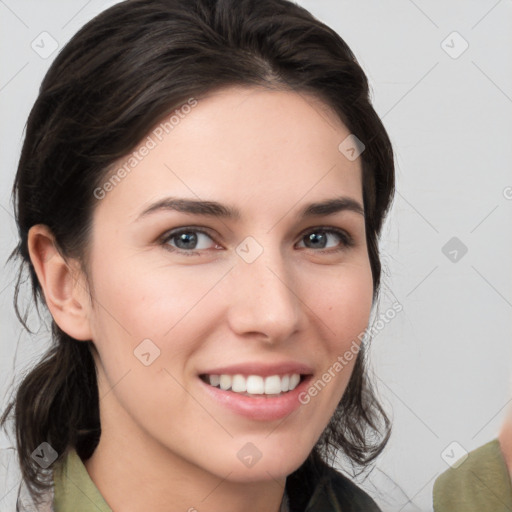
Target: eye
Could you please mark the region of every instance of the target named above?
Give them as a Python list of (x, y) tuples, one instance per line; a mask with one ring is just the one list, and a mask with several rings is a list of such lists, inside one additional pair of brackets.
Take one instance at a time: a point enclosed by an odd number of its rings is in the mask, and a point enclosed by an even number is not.
[[(302, 241), (305, 241), (306, 248), (320, 249), (321, 251), (328, 252), (337, 252), (353, 246), (354, 245), (354, 241), (350, 235), (343, 230), (332, 228), (325, 228), (316, 228), (303, 235)], [(334, 250), (325, 250), (329, 238), (337, 239), (341, 242), (337, 248), (334, 244)]]
[[(212, 238), (205, 231), (195, 228), (188, 228), (169, 232), (161, 239), (161, 243), (167, 246), (168, 250), (175, 250), (181, 254), (192, 255), (197, 251), (212, 248), (208, 246), (208, 239), (213, 242)], [(175, 245), (170, 243), (171, 241), (175, 241)]]
[[(202, 229), (191, 227), (187, 227), (168, 232), (161, 237), (160, 243), (168, 250), (189, 256), (199, 256), (201, 250), (206, 250), (214, 248), (220, 248), (208, 233)], [(304, 247), (308, 249), (315, 249), (319, 252), (331, 253), (341, 251), (354, 245), (354, 241), (350, 235), (344, 231), (336, 228), (318, 227), (302, 235), (301, 241), (305, 242)], [(329, 246), (328, 241), (333, 239), (339, 241), (333, 245)]]

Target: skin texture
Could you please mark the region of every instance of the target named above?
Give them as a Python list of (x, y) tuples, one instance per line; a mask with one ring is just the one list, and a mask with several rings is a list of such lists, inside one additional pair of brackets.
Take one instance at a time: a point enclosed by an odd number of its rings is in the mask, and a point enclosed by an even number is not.
[[(60, 327), (77, 340), (92, 340), (96, 348), (102, 434), (98, 447), (85, 465), (92, 479), (113, 510), (185, 511), (194, 508), (201, 512), (278, 511), (287, 476), (302, 464), (329, 421), (347, 385), (355, 358), (311, 401), (280, 421), (257, 421), (240, 416), (208, 397), (197, 376), (202, 370), (244, 362), (272, 363), (290, 361), (310, 364), (316, 381), (368, 326), (373, 291), (363, 215), (350, 210), (300, 220), (297, 212), (308, 203), (346, 196), (363, 204), (360, 158), (350, 162), (337, 148), (350, 132), (324, 104), (309, 95), (267, 89), (230, 87), (198, 100), (198, 104), (95, 206), (86, 277), (75, 260), (64, 260), (56, 250), (47, 227), (39, 225), (29, 231), (29, 249), (51, 313)], [(162, 210), (136, 219), (152, 203), (167, 196), (216, 201), (238, 208), (243, 216), (237, 221)], [(195, 255), (178, 254), (179, 239), (161, 240), (168, 231), (189, 226), (203, 227), (209, 235), (198, 234), (198, 248), (187, 249)], [(349, 234), (355, 244), (348, 248), (336, 233), (328, 233), (324, 245), (309, 245), (305, 235), (318, 232), (320, 227), (338, 228)], [(254, 262), (246, 263), (235, 250), (248, 235), (254, 238), (264, 251)], [(150, 339), (160, 350), (160, 356), (146, 367), (133, 353), (143, 339)], [(253, 443), (263, 455), (255, 465), (247, 468), (236, 455), (247, 442)]]

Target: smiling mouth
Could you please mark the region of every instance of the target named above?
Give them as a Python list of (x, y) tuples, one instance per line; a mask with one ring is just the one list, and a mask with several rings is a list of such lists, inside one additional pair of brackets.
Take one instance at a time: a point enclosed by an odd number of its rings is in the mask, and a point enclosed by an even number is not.
[(283, 375), (274, 375), (266, 377), (255, 375), (240, 375), (242, 374), (230, 375), (225, 374), (219, 375), (214, 375), (202, 374), (199, 376), (202, 381), (211, 386), (219, 389), (250, 397), (267, 397), (269, 398), (282, 396), (293, 390), (304, 380), (309, 376), (304, 374), (291, 373)]

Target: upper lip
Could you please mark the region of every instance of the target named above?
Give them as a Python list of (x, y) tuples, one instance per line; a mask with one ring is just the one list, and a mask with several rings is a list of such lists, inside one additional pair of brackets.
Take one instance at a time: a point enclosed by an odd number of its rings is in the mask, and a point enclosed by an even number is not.
[(223, 374), (234, 375), (238, 374), (247, 375), (271, 376), (276, 375), (299, 374), (312, 374), (313, 372), (312, 368), (308, 365), (291, 361), (288, 362), (268, 364), (253, 362), (242, 363), (234, 365), (219, 367), (200, 372), (200, 375), (206, 374), (209, 375), (219, 375)]

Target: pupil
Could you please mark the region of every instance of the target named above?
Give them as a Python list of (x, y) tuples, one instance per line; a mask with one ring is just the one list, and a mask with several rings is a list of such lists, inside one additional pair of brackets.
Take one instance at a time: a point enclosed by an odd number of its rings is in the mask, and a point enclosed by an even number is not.
[[(197, 235), (193, 234), (182, 233), (178, 238), (178, 247), (180, 242), (192, 242), (192, 245), (197, 242)], [(184, 246), (186, 247), (181, 247), (179, 248), (189, 249), (190, 247), (186, 245)]]
[(320, 239), (320, 244), (323, 248), (322, 240), (325, 244), (325, 235), (324, 233), (318, 234), (312, 233), (307, 237), (309, 241), (314, 243), (314, 245), (318, 246), (319, 245), (315, 243)]

